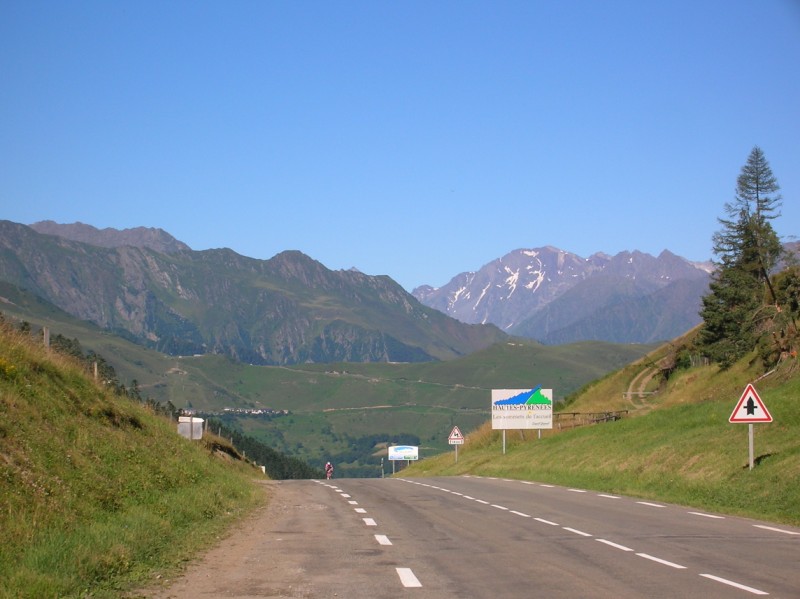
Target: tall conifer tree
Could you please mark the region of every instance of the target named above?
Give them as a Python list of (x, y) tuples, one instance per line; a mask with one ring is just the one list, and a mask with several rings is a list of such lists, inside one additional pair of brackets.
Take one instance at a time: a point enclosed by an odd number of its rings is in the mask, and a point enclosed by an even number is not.
[[(761, 149), (756, 146), (751, 152), (738, 178), (734, 202), (725, 203), (726, 218), (718, 219), (723, 228), (712, 236), (717, 269), (713, 275), (709, 294), (704, 297), (701, 312), (704, 324), (700, 339), (710, 357), (723, 366), (728, 366), (755, 347), (762, 322), (778, 308), (776, 295), (770, 280), (771, 271), (777, 265), (782, 253), (782, 247), (770, 221), (778, 217), (781, 203), (778, 184)], [(768, 292), (769, 302), (774, 308), (765, 311), (765, 287)]]

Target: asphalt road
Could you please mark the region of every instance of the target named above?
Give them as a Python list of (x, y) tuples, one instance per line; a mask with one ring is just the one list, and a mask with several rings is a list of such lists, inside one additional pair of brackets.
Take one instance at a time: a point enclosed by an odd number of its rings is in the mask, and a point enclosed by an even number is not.
[[(268, 528), (250, 527), (242, 532), (258, 537), (237, 561), (249, 563), (251, 576), (221, 568), (212, 577), (216, 586), (205, 594), (197, 588), (181, 595), (177, 587), (162, 596), (299, 597), (341, 597), (350, 599), (441, 598), (673, 598), (800, 597), (800, 528), (708, 513), (674, 505), (529, 482), (472, 477), (404, 479), (348, 479), (328, 481), (284, 481), (274, 484), (273, 504), (280, 507), (280, 514), (273, 511)], [(226, 575), (236, 576), (240, 586), (223, 582)]]

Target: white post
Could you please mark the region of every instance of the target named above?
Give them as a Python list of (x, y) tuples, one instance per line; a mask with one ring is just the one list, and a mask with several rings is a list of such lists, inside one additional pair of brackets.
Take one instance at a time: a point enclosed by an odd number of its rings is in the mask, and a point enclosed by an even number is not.
[(506, 453), (506, 431), (504, 428), (502, 431), (502, 450), (504, 456)]
[(749, 469), (752, 470), (754, 466), (754, 424), (749, 422)]

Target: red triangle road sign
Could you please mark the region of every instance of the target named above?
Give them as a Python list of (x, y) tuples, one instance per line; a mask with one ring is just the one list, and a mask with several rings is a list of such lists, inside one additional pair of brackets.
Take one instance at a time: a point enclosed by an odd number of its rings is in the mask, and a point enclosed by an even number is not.
[(730, 423), (759, 423), (772, 422), (772, 417), (761, 399), (752, 384), (748, 384), (741, 396), (729, 419)]
[(463, 444), (464, 439), (463, 435), (458, 427), (459, 426), (454, 426), (454, 427), (450, 434), (448, 439), (451, 444)]

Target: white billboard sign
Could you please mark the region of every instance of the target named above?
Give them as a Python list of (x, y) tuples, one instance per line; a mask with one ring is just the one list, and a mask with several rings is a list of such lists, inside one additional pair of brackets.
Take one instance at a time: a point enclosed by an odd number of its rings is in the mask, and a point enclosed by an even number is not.
[(389, 446), (388, 451), (388, 460), (418, 460), (418, 446), (397, 445), (399, 446)]
[(535, 429), (552, 429), (553, 411), (552, 389), (543, 389), (539, 386), (532, 389), (493, 389), (491, 398), (492, 402), (492, 428), (500, 430)]
[(179, 420), (177, 429), (179, 434), (185, 438), (195, 440), (202, 439), (203, 433), (203, 424), (204, 420), (202, 418), (181, 416), (178, 420)]

